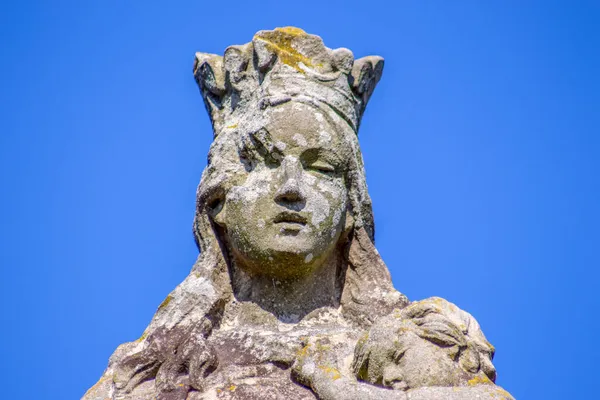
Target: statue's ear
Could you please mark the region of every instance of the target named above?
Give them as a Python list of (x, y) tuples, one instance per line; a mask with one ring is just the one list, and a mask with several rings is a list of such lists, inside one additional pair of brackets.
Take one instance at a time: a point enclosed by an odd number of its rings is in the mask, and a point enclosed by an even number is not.
[(220, 196), (208, 203), (207, 210), (209, 215), (212, 220), (218, 225), (223, 228), (226, 228), (225, 222), (226, 218), (225, 219), (226, 212), (225, 201), (224, 197)]

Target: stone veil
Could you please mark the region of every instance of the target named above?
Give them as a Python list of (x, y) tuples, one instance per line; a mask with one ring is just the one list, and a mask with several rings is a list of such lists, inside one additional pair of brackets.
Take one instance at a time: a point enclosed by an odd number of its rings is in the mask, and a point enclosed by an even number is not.
[(374, 223), (358, 138), (360, 122), (366, 106), (383, 72), (383, 58), (372, 56), (355, 59), (350, 49), (328, 49), (318, 37), (292, 27), (258, 32), (249, 44), (228, 47), (223, 56), (197, 52), (193, 72), (212, 122), (214, 137), (198, 189), (193, 230), (200, 254), (188, 277), (163, 301), (140, 339), (118, 346), (100, 380), (82, 398), (86, 400), (149, 399), (179, 400), (220, 399), (512, 399), (511, 395), (494, 384), (496, 372), (492, 362), (494, 350), (472, 316), (440, 297), (411, 302), (393, 287), (389, 272), (374, 245)]

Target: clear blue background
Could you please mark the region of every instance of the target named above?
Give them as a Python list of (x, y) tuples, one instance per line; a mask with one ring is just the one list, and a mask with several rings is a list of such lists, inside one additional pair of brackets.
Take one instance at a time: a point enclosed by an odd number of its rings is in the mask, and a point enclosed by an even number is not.
[(139, 338), (161, 300), (186, 276), (197, 254), (191, 232), (195, 192), (211, 139), (210, 125), (191, 72), (194, 51), (220, 53), (229, 45), (247, 43), (256, 31), (292, 24), (323, 37), (329, 47), (348, 47), (358, 56), (377, 54), (386, 57), (385, 73), (367, 109), (360, 136), (377, 224), (377, 246), (391, 270), (396, 287), (413, 299), (442, 296), (474, 314), (497, 351), (498, 382), (519, 399), (597, 399), (598, 317), (600, 166), (600, 3), (596, 1), (240, 1), (95, 1), (5, 1), (0, 11), (0, 307), (0, 399), (78, 399), (100, 376), (117, 344)]

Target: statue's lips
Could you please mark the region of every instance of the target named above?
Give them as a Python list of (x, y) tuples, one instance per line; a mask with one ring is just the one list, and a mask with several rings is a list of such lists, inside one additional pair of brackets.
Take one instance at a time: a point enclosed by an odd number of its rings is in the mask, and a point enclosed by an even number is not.
[(307, 222), (307, 218), (298, 213), (285, 211), (279, 214), (274, 218), (273, 223), (277, 224), (280, 223), (287, 223), (305, 225)]

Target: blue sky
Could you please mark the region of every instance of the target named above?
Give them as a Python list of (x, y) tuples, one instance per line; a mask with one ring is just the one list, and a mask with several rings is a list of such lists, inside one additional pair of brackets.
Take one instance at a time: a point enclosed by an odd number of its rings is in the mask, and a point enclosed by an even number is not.
[(21, 1), (3, 5), (0, 14), (0, 248), (2, 323), (0, 347), (2, 399), (77, 399), (99, 378), (117, 344), (139, 337), (161, 300), (186, 276), (197, 254), (191, 231), (195, 193), (211, 139), (211, 128), (191, 72), (194, 51), (221, 53), (228, 45), (247, 43), (257, 30), (292, 25), (322, 36), (329, 47), (349, 47), (357, 57), (376, 54), (386, 58), (385, 72), (364, 116), (360, 137), (376, 219), (377, 247), (391, 270), (396, 287), (414, 300), (441, 295), (474, 315), (497, 350), (498, 382), (519, 399), (595, 398), (597, 337), (600, 224), (600, 54), (600, 3), (593, 1), (337, 1), (172, 2), (112, 1)]

